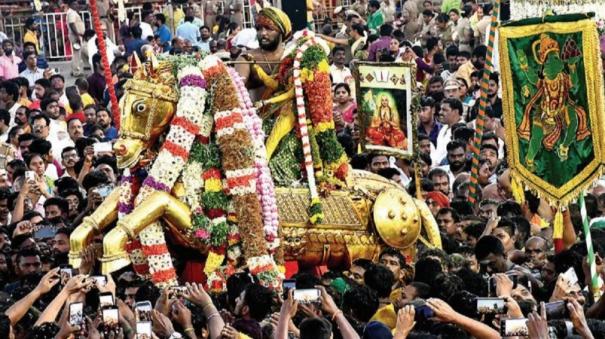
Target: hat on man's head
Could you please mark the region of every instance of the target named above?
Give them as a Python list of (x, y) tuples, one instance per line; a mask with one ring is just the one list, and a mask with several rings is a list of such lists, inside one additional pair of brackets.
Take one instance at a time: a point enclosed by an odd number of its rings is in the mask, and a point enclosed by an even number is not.
[(446, 81), (444, 85), (444, 90), (455, 89), (459, 89), (460, 87), (460, 83), (458, 80), (454, 79), (450, 79)]
[(292, 30), (292, 25), (290, 20), (286, 13), (281, 10), (274, 7), (264, 7), (258, 14), (256, 20), (257, 24), (265, 26), (280, 32), (284, 41), (291, 36)]

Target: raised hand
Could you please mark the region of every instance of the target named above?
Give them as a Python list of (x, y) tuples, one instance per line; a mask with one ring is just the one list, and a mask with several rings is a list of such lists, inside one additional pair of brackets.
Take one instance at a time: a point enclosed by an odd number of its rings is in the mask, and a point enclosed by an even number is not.
[(60, 280), (59, 271), (60, 267), (59, 269), (58, 267), (51, 270), (44, 275), (36, 287), (36, 290), (42, 294), (48, 293)]

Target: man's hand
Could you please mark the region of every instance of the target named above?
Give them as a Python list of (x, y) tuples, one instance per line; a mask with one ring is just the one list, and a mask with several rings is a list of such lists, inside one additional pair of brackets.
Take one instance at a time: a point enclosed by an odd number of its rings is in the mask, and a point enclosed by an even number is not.
[(569, 311), (571, 320), (576, 331), (584, 338), (593, 338), (592, 334), (587, 324), (587, 323), (582, 306), (574, 299), (569, 299), (568, 304), (567, 302), (567, 307)]
[(293, 289), (288, 290), (288, 297), (287, 299), (283, 301), (280, 312), (280, 317), (284, 318), (285, 319), (291, 319), (296, 313), (298, 309), (298, 303), (293, 297)]
[(429, 298), (426, 303), (432, 309), (435, 314), (435, 319), (441, 322), (448, 323), (453, 323), (460, 314), (454, 311), (451, 306), (442, 300), (435, 298)]
[(507, 309), (507, 315), (511, 318), (523, 318), (523, 314), (521, 310), (519, 305), (514, 298), (510, 297), (506, 297), (505, 300), (505, 305)]
[(161, 294), (159, 298), (158, 298), (156, 302), (155, 309), (156, 310), (165, 315), (169, 315), (170, 310), (169, 295), (169, 288), (164, 288), (161, 292)]
[(528, 327), (529, 338), (534, 339), (548, 339), (549, 337), (548, 325), (546, 317), (546, 310), (544, 302), (541, 302), (540, 308), (541, 308), (540, 314), (534, 311), (528, 315), (527, 327)]
[(114, 297), (115, 300), (116, 296), (116, 285), (112, 278), (111, 274), (107, 274), (106, 277), (106, 284), (104, 285), (98, 284), (95, 280), (94, 282), (98, 290), (103, 293), (104, 292), (111, 292)]
[(77, 275), (70, 278), (65, 285), (64, 290), (70, 294), (78, 293), (79, 292), (87, 287), (87, 281), (86, 276), (82, 275)]
[(329, 317), (333, 317), (339, 310), (338, 306), (336, 304), (331, 296), (329, 295), (324, 286), (319, 285), (314, 287), (320, 290), (321, 294), (320, 296), (322, 309)]
[(177, 322), (183, 329), (192, 328), (192, 319), (191, 311), (180, 301), (174, 301), (171, 314), (173, 320)]
[(239, 332), (234, 328), (227, 324), (227, 326), (226, 324), (221, 332), (221, 338), (228, 339), (238, 339), (239, 337)]
[(212, 300), (201, 284), (189, 283), (185, 283), (187, 288), (183, 295), (186, 299), (196, 304), (201, 307), (205, 307), (210, 304), (212, 304)]
[(163, 337), (169, 337), (175, 332), (172, 324), (169, 318), (164, 315), (156, 310), (152, 310), (152, 324), (153, 332), (157, 334), (158, 336)]
[(36, 287), (36, 291), (40, 293), (41, 294), (45, 294), (49, 292), (60, 280), (59, 272), (60, 268), (59, 269), (58, 267), (51, 270), (44, 275)]
[(82, 262), (78, 271), (82, 274), (89, 274), (92, 270), (96, 260), (96, 251), (95, 246), (94, 244), (90, 244), (83, 250), (82, 255)]
[(22, 221), (17, 224), (13, 233), (13, 238), (16, 236), (24, 234), (29, 234), (33, 233), (33, 226), (29, 220), (25, 220), (23, 221)]
[(496, 284), (496, 295), (501, 298), (508, 297), (510, 297), (513, 289), (514, 284), (513, 282), (506, 274), (502, 273), (499, 273), (493, 276)]
[(416, 322), (414, 321), (415, 315), (415, 310), (414, 306), (410, 305), (406, 305), (406, 306), (398, 311), (394, 339), (405, 339), (409, 334), (415, 325)]
[(120, 317), (121, 317), (128, 323), (131, 328), (135, 328), (136, 326), (136, 320), (135, 315), (131, 308), (124, 302), (120, 299), (116, 299), (116, 305), (119, 311)]

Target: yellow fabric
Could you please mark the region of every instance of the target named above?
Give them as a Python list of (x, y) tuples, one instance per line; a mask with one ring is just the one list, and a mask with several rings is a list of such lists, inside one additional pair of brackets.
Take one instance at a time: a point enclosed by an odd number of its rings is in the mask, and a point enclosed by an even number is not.
[(530, 220), (530, 223), (535, 225), (539, 225), (541, 229), (548, 228), (550, 224), (542, 218), (539, 214), (535, 213)]
[(389, 304), (389, 305), (379, 308), (370, 321), (377, 321), (382, 323), (390, 329), (394, 329), (396, 326), (397, 316), (393, 304)]
[(85, 93), (80, 96), (82, 101), (83, 107), (84, 108), (88, 106), (89, 105), (95, 104), (95, 101), (90, 94), (86, 93)]
[(466, 80), (467, 83), (470, 87), (471, 81), (471, 73), (475, 71), (476, 69), (470, 60), (465, 63), (459, 67), (455, 74), (456, 77), (460, 77)]
[(29, 42), (33, 43), (34, 44), (36, 48), (36, 52), (39, 52), (39, 42), (36, 33), (32, 31), (28, 30), (25, 34), (23, 40), (24, 43)]
[(513, 197), (519, 204), (523, 204), (525, 200), (525, 194), (522, 186), (519, 182), (515, 177), (511, 177), (511, 188)]
[(25, 98), (24, 99), (23, 97), (19, 99), (18, 104), (20, 104), (22, 106), (29, 107), (32, 103), (29, 99)]
[(252, 66), (259, 78), (263, 83), (265, 86), (274, 91), (278, 88), (279, 84), (277, 80), (273, 78), (264, 71), (264, 69), (257, 64), (255, 64)]
[(279, 115), (271, 132), (266, 142), (267, 155), (267, 159), (271, 159), (273, 153), (276, 149), (282, 139), (294, 128), (296, 119), (293, 111), (289, 110), (288, 112), (283, 112)]
[(389, 296), (389, 299), (391, 302), (392, 303), (396, 302), (401, 296), (402, 292), (402, 288), (397, 288), (393, 290), (392, 291)]
[(554, 218), (553, 225), (553, 239), (561, 239), (563, 234), (563, 216), (561, 211), (559, 208), (556, 213)]
[(284, 38), (284, 40), (290, 37), (292, 31), (292, 27), (291, 22), (289, 18), (286, 13), (281, 10), (274, 7), (265, 7), (260, 11), (258, 15), (261, 15), (266, 17), (270, 20), (274, 22), (279, 28)]

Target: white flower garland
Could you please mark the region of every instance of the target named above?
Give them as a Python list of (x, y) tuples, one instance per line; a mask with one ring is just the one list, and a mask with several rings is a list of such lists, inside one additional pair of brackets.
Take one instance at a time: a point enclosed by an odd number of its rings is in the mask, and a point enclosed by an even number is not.
[(238, 90), (238, 98), (243, 109), (244, 119), (248, 130), (251, 132), (256, 153), (255, 160), (257, 172), (257, 190), (262, 206), (265, 236), (266, 236), (270, 252), (274, 251), (280, 246), (279, 232), (278, 234), (279, 225), (278, 212), (273, 179), (268, 165), (266, 148), (264, 143), (265, 139), (265, 135), (262, 128), (262, 121), (258, 115), (256, 109), (252, 103), (249, 94), (241, 77), (233, 68), (229, 68), (228, 70), (231, 77)]
[[(203, 111), (206, 94), (204, 87), (196, 84), (186, 84), (180, 88), (180, 96), (172, 126), (158, 155), (149, 172), (148, 176), (135, 200), (135, 206), (139, 204), (153, 192), (157, 190), (171, 190), (174, 184), (183, 171), (192, 145), (195, 138), (195, 133), (179, 124), (174, 124), (175, 120), (180, 119), (183, 125), (191, 125), (198, 128), (203, 128)], [(167, 251), (147, 256), (149, 271), (155, 283), (161, 287), (177, 284), (175, 275), (163, 272), (174, 271), (170, 255)], [(144, 253), (146, 248), (153, 248), (166, 246), (164, 231), (161, 222), (156, 221), (144, 229), (139, 236)], [(187, 77), (193, 77), (204, 80), (200, 69), (192, 66), (187, 66), (178, 71), (179, 82), (185, 81)], [(170, 144), (184, 150), (184, 154), (173, 154)], [(160, 278), (154, 279), (154, 274)]]

